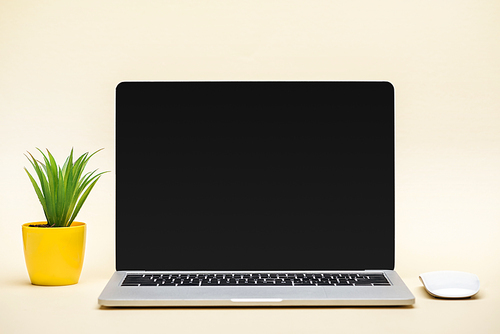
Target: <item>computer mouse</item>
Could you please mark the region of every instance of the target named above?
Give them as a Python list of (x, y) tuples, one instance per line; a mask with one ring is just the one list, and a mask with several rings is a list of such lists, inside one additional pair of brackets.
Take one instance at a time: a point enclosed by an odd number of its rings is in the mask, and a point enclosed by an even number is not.
[(479, 279), (475, 274), (458, 271), (437, 271), (421, 274), (419, 277), (427, 292), (434, 297), (445, 298), (469, 298), (476, 294), (479, 290), (480, 284)]

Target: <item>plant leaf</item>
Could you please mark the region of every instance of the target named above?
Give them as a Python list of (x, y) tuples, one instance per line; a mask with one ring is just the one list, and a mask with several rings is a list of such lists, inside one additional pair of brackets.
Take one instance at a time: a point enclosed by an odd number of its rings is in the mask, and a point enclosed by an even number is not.
[(34, 188), (38, 198), (44, 210), (45, 213), (46, 211), (46, 206), (45, 199), (38, 185), (32, 176), (26, 168), (24, 168), (29, 177), (30, 180)]
[(95, 185), (98, 180), (100, 176), (90, 184), (80, 198), (78, 202), (68, 223), (68, 226), (70, 226), (76, 217), (87, 198), (90, 193), (90, 192)]

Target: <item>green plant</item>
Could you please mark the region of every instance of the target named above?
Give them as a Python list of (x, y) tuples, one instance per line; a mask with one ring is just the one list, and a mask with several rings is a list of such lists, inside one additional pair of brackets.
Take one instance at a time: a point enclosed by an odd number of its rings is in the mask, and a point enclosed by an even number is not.
[(32, 183), (39, 200), (42, 205), (47, 222), (50, 227), (67, 227), (71, 225), (95, 184), (104, 172), (95, 174), (97, 170), (87, 173), (83, 175), (84, 170), (90, 158), (100, 150), (89, 155), (88, 152), (82, 155), (73, 163), (73, 148), (62, 168), (58, 166), (52, 154), (47, 150), (48, 157), (41, 150), (36, 148), (43, 156), (45, 164), (36, 160), (30, 152), (27, 157), (34, 169), (38, 177), (39, 185), (26, 168), (25, 169)]

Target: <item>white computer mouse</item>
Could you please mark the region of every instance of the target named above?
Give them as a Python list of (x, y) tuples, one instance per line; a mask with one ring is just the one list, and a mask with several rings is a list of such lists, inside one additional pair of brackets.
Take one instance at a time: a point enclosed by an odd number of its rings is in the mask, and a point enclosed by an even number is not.
[(474, 274), (458, 271), (436, 271), (422, 274), (419, 276), (427, 292), (434, 297), (447, 298), (466, 298), (471, 297), (478, 292), (480, 287), (479, 278)]

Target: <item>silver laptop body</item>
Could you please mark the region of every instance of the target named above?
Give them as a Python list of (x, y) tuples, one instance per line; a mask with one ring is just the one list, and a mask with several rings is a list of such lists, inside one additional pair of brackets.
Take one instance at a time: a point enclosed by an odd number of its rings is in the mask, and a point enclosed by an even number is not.
[[(361, 286), (286, 286), (221, 286), (217, 287), (207, 286), (166, 287), (160, 286), (150, 286), (124, 287), (120, 286), (127, 274), (146, 274), (142, 272), (134, 272), (116, 271), (99, 297), (99, 305), (111, 307), (129, 307), (192, 306), (364, 306), (389, 306), (410, 305), (414, 303), (414, 297), (395, 271), (389, 270), (373, 272), (385, 274), (392, 285), (375, 287)], [(147, 274), (159, 274), (168, 275), (168, 272), (151, 272)], [(361, 274), (367, 274), (363, 270)]]
[(116, 88), (116, 271), (98, 298), (99, 305), (110, 307), (213, 306), (323, 306), (412, 305), (414, 297), (394, 269), (394, 87), (388, 82), (277, 81), (253, 82), (217, 81), (216, 82), (122, 82)]

